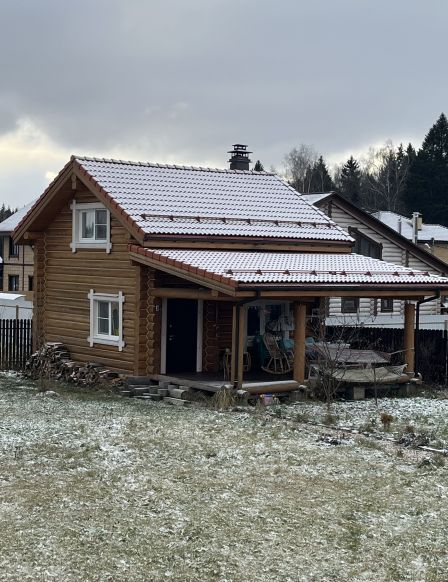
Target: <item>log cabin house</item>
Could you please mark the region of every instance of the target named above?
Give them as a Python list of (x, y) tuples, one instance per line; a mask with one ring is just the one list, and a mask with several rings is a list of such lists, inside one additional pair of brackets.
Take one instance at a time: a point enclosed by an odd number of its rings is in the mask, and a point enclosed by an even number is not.
[(222, 379), (223, 356), (228, 358), (230, 382), (239, 387), (243, 386), (246, 348), (255, 334), (261, 334), (270, 319), (286, 322), (281, 331), (294, 339), (293, 383), (305, 381), (305, 345), (307, 318), (319, 305), (322, 298), (334, 296), (379, 298), (392, 296), (405, 301), (406, 357), (409, 373), (414, 371), (413, 340), (415, 301), (448, 290), (448, 279), (352, 253), (353, 238), (274, 173), (249, 171), (247, 153), (242, 146), (236, 146), (228, 170), (130, 162), (73, 156), (19, 224), (14, 233), (16, 244), (34, 244), (35, 260), (35, 302), (34, 335), (36, 348), (48, 341), (61, 341), (70, 349), (73, 359), (97, 362), (132, 375), (195, 377)]

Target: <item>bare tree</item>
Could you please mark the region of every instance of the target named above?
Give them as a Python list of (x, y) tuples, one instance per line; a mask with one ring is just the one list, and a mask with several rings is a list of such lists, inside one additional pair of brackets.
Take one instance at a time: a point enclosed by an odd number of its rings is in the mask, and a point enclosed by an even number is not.
[(396, 150), (391, 141), (387, 141), (384, 146), (378, 149), (370, 148), (368, 155), (363, 161), (364, 170), (363, 175), (363, 180), (366, 197), (366, 203), (370, 210), (388, 210), (396, 212), (402, 210), (404, 205), (403, 200), (403, 194), (405, 189), (410, 167), (410, 159), (406, 152), (401, 144)]
[(298, 148), (294, 148), (284, 156), (283, 163), (286, 178), (294, 188), (303, 193), (308, 193), (310, 190), (312, 174), (312, 169), (318, 161), (319, 155), (312, 145), (302, 144)]

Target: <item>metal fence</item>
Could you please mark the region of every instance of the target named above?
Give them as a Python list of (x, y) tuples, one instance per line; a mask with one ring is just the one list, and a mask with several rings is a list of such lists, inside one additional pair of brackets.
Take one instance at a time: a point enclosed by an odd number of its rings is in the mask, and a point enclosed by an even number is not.
[(24, 368), (26, 362), (31, 354), (32, 348), (32, 320), (28, 319), (0, 319), (0, 370), (20, 370)]

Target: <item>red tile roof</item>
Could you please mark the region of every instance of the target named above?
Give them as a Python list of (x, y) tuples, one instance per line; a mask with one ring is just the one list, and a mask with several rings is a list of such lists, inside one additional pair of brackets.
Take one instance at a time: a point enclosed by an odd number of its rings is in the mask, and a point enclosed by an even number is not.
[(135, 245), (130, 245), (130, 251), (147, 257), (157, 262), (171, 265), (181, 270), (214, 279), (233, 287), (244, 285), (316, 285), (327, 286), (334, 290), (346, 286), (384, 286), (384, 288), (403, 285), (415, 287), (438, 288), (448, 288), (448, 279), (417, 270), (395, 265), (373, 258), (352, 254), (247, 252), (208, 250), (192, 250), (150, 249)]

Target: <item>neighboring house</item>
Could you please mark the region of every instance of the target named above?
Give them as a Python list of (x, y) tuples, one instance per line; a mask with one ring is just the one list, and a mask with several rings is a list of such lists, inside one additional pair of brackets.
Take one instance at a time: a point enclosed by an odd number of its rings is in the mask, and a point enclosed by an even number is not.
[[(349, 202), (336, 192), (303, 195), (304, 198), (315, 205), (355, 239), (354, 252), (403, 266), (441, 276), (448, 274), (448, 264), (422, 247), (413, 244), (406, 236), (408, 232), (400, 234), (384, 222), (375, 217), (379, 214), (394, 214), (381, 212), (372, 215)], [(405, 301), (391, 296), (378, 299), (332, 297), (329, 302), (328, 324), (344, 321), (362, 322), (365, 326), (380, 327), (403, 327)], [(438, 299), (421, 305), (420, 327), (428, 329), (443, 329), (448, 318), (442, 304), (446, 303), (445, 295)], [(448, 229), (444, 229), (447, 235), (448, 243)]]
[(15, 244), (12, 237), (12, 233), (16, 227), (24, 217), (34, 202), (25, 206), (0, 223), (0, 253), (3, 260), (3, 268), (2, 287), (0, 290), (4, 293), (23, 294), (32, 307), (34, 284), (34, 257), (32, 248), (29, 244), (21, 245)]
[(32, 303), (26, 299), (25, 295), (21, 294), (7, 293), (0, 292), (0, 319), (31, 319), (33, 314)]
[(274, 173), (249, 171), (246, 153), (236, 146), (231, 159), (233, 170), (185, 167), (79, 157), (72, 157), (14, 231), (16, 244), (35, 244), (35, 302), (34, 339), (38, 347), (47, 341), (64, 341), (76, 360), (101, 362), (112, 369), (138, 375), (169, 375), (206, 374), (222, 379), (223, 354), (229, 363), (231, 381), (241, 387), (249, 336), (264, 332), (266, 326), (284, 322), (295, 343), (293, 378), (297, 383), (305, 379), (305, 341), (308, 318), (323, 298), (337, 295), (356, 300), (360, 296), (408, 301), (405, 310), (405, 349), (408, 371), (413, 372), (413, 335), (416, 300), (448, 290), (448, 279), (351, 253), (353, 238)]
[(444, 226), (436, 224), (427, 224), (423, 223), (422, 217), (419, 213), (415, 212), (411, 218), (406, 217), (390, 211), (379, 211), (372, 214), (379, 220), (409, 240), (424, 248), (444, 261), (448, 263), (448, 228)]

